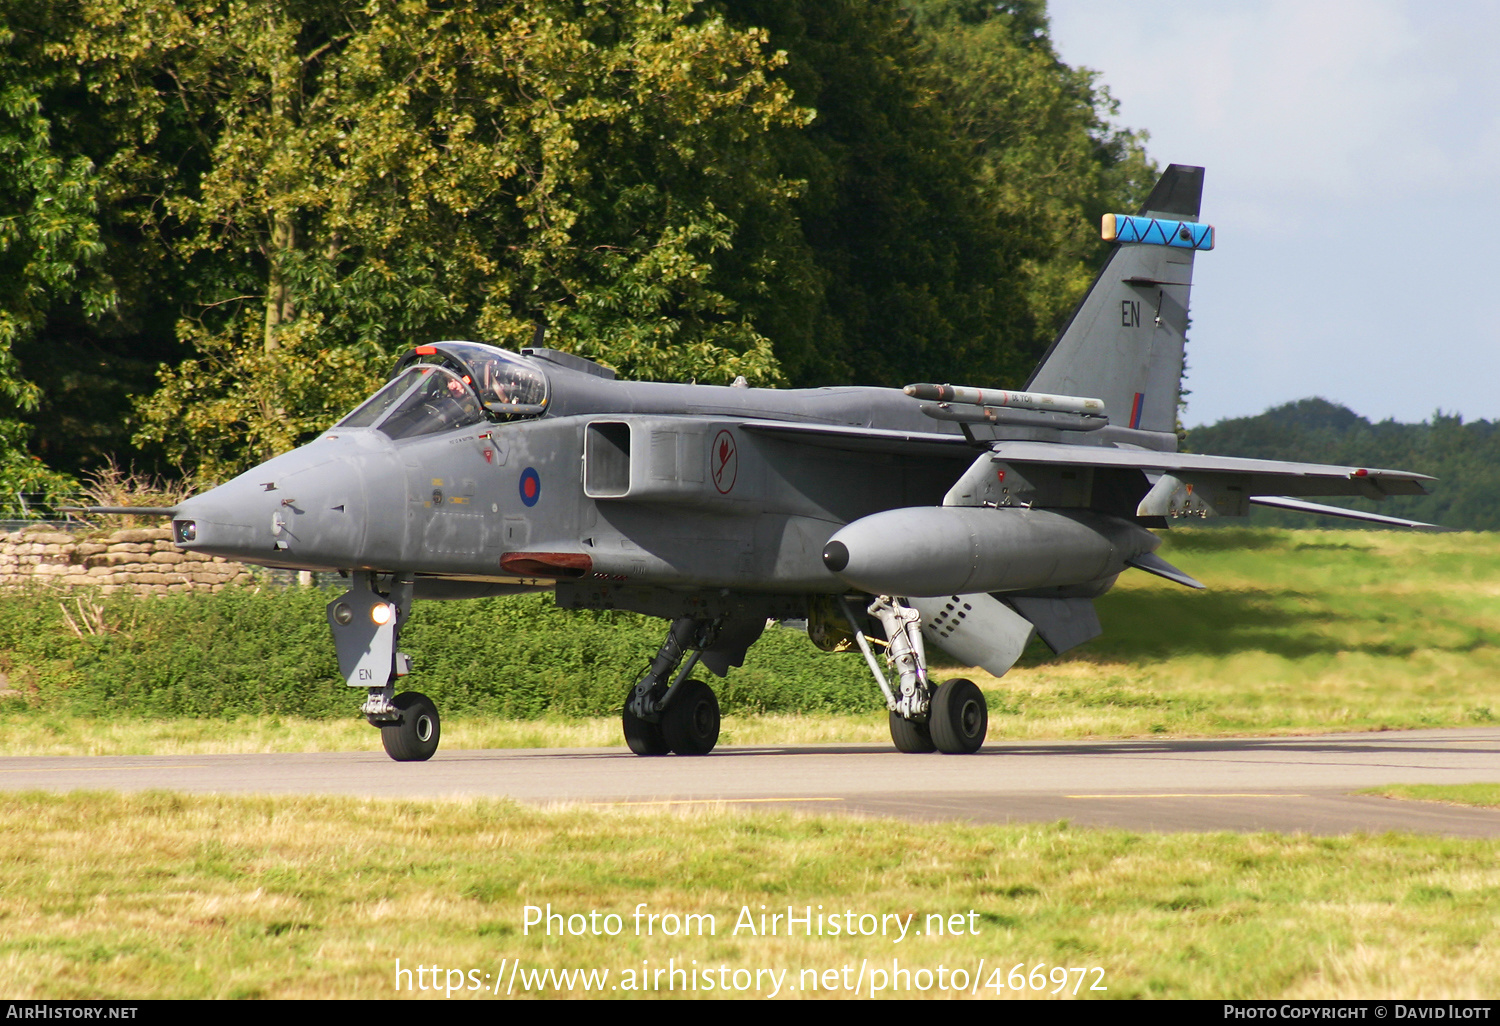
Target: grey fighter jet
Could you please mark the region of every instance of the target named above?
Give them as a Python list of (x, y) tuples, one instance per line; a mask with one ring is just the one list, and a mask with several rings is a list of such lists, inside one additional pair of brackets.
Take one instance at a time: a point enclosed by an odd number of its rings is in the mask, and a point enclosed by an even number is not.
[(1035, 634), (1060, 653), (1101, 633), (1092, 602), (1132, 567), (1194, 588), (1202, 585), (1155, 554), (1158, 530), (1183, 519), (1245, 515), (1254, 503), (1409, 526), (1424, 526), (1310, 503), (1305, 496), (1424, 494), (1427, 477), (1409, 472), (1180, 454), (1175, 427), (1194, 258), (1213, 246), (1213, 228), (1198, 222), (1203, 169), (1171, 165), (1137, 215), (1107, 215), (1103, 234), (1118, 245), (1023, 391), (940, 384), (786, 390), (620, 381), (604, 366), (540, 346), (515, 353), (464, 340), (418, 345), (399, 360), (387, 385), (315, 440), (174, 508), (175, 543), (184, 549), (272, 567), (346, 572), (350, 588), (326, 607), (342, 674), (394, 760), (427, 760), (439, 745), (440, 715), (430, 698), (396, 685), (412, 668), (398, 641), (415, 601), (551, 591), (564, 608), (632, 610), (669, 621), (666, 638), (641, 680), (622, 682), (624, 738), (637, 755), (706, 755), (717, 743), (720, 718), (715, 693), (692, 672), (700, 665), (722, 677), (773, 620), (806, 619), (811, 640), (824, 648), (859, 648), (886, 699), (892, 739), (901, 752), (973, 753), (987, 734), (986, 699), (971, 681), (929, 679), (926, 644), (1001, 676)]

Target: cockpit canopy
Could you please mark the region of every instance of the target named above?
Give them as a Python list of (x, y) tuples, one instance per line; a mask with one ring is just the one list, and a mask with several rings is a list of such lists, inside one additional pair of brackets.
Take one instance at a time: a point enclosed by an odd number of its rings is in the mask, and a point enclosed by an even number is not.
[(393, 439), (410, 438), (479, 423), (539, 416), (545, 412), (549, 396), (548, 380), (542, 372), (497, 348), (469, 342), (447, 342), (417, 347), (399, 360), (386, 386), (339, 422), (338, 427), (375, 427)]

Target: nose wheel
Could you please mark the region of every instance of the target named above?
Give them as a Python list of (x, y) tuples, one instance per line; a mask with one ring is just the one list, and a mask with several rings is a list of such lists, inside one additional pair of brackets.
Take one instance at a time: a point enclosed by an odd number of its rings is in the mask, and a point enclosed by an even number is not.
[(440, 738), (440, 718), (435, 704), (425, 695), (415, 692), (405, 692), (396, 696), (392, 702), (399, 714), (399, 720), (380, 726), (383, 748), (394, 761), (427, 761), (437, 751)]

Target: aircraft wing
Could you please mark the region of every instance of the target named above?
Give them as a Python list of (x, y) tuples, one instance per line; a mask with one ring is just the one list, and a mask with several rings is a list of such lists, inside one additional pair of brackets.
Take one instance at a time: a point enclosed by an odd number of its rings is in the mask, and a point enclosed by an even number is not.
[(1344, 495), (1380, 498), (1390, 495), (1427, 495), (1424, 483), (1435, 479), (1425, 475), (1402, 471), (1134, 449), (1070, 445), (1028, 441), (1003, 441), (990, 445), (996, 459), (1009, 463), (1064, 465), (1082, 467), (1129, 468), (1187, 479), (1194, 477), (1234, 478), (1247, 496), (1325, 496)]
[[(1427, 495), (1424, 483), (1435, 479), (1425, 475), (1402, 471), (1086, 445), (1028, 441), (1002, 441), (988, 444), (994, 456), (1002, 462), (1138, 469), (1150, 474), (1227, 475), (1242, 479), (1248, 496), (1321, 496), (1346, 495), (1379, 498), (1389, 495)], [(824, 447), (851, 450), (898, 452), (958, 452), (973, 445), (961, 435), (933, 432), (898, 431), (842, 425), (795, 423), (777, 421), (747, 421), (744, 430)]]
[[(1251, 504), (1417, 529), (1446, 530), (1435, 525), (1303, 501), (1294, 496), (1360, 496), (1379, 500), (1390, 495), (1426, 495), (1429, 476), (1405, 471), (1111, 447), (1030, 441), (1001, 441), (988, 444), (992, 459), (1003, 463), (1088, 468), (1136, 469), (1145, 474), (1153, 484), (1137, 510), (1138, 516), (1172, 515), (1184, 506), (1214, 509), (1217, 515), (1244, 516)], [(964, 436), (942, 433), (886, 430), (845, 425), (752, 421), (743, 424), (747, 431), (826, 448), (922, 455), (953, 455), (974, 447)]]

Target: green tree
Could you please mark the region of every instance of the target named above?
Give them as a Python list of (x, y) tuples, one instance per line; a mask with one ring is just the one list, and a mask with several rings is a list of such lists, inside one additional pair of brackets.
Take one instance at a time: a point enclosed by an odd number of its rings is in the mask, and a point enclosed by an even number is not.
[(360, 399), (409, 343), (462, 336), (519, 348), (544, 324), (548, 343), (605, 360), (627, 376), (715, 381), (900, 384), (920, 378), (1017, 384), (1072, 305), (1102, 254), (1093, 228), (1101, 211), (1132, 207), (1152, 177), (1136, 136), (1111, 127), (1112, 103), (1091, 74), (1062, 65), (1046, 37), (1045, 8), (1035, 0), (708, 0), (631, 4), (601, 0), (452, 0), (68, 0), (32, 7), (0, 0), (9, 33), (0, 142), (29, 173), (0, 184), (5, 338), (0, 340), (0, 375), (28, 403), (44, 382), (49, 406), (16, 414), (33, 425), (34, 443), (78, 465), (119, 443), (122, 398), (141, 386), (140, 369), (164, 363), (155, 393), (137, 403), (135, 442), (211, 479), (301, 442)]
[[(797, 124), (806, 116), (767, 74), (780, 61), (761, 32), (732, 30), (681, 1), (662, 4), (546, 3), (356, 4), (327, 0), (243, 4), (157, 0), (83, 0), (88, 28), (69, 44), (103, 102), (115, 104), (135, 122), (160, 126), (139, 177), (159, 197), (143, 227), (170, 241), (198, 292), (178, 332), (198, 349), (196, 357), (163, 372), (161, 389), (140, 407), (141, 435), (212, 478), (300, 442), (367, 391), (392, 355), (413, 341), (460, 334), (519, 347), (545, 322), (550, 343), (602, 359), (628, 375), (773, 382), (780, 376), (770, 344), (716, 281), (715, 255), (732, 247), (740, 220), (786, 221), (796, 185), (761, 171), (760, 141), (771, 126)], [(174, 181), (171, 171), (185, 165), (204, 168), (195, 181)]]
[(1044, 0), (907, 0), (912, 20), (939, 81), (941, 104), (953, 119), (955, 133), (975, 162), (976, 190), (982, 202), (1013, 229), (1019, 252), (1017, 284), (1026, 312), (1030, 338), (1013, 340), (1032, 360), (1045, 350), (1091, 282), (1106, 252), (1098, 230), (1103, 213), (1135, 211), (1147, 196), (1159, 173), (1144, 151), (1146, 133), (1115, 127), (1118, 104), (1099, 82), (1098, 72), (1062, 63), (1049, 37)]
[(720, 0), (717, 6), (738, 25), (768, 28), (772, 45), (787, 51), (787, 64), (776, 74), (817, 115), (805, 130), (777, 132), (774, 153), (784, 176), (808, 182), (795, 206), (804, 250), (803, 288), (755, 300), (756, 321), (771, 338), (792, 382), (805, 385), (850, 382), (897, 385), (918, 379), (1001, 380), (1020, 373), (1011, 339), (1015, 319), (1025, 313), (1012, 299), (1014, 238), (989, 208), (975, 201), (973, 166), (942, 103), (931, 68), (899, 5), (885, 0)]
[(95, 317), (112, 306), (116, 297), (109, 277), (98, 271), (104, 254), (97, 218), (101, 180), (92, 161), (55, 137), (54, 124), (42, 102), (43, 94), (76, 83), (77, 70), (60, 67), (46, 60), (42, 50), (58, 34), (54, 12), (45, 6), (7, 3), (0, 7), (0, 160), (7, 170), (0, 177), (0, 412), (0, 493), (8, 500), (17, 492), (59, 493), (71, 487), (71, 480), (46, 468), (27, 449), (28, 428), (15, 415), (37, 410), (42, 393), (24, 374), (15, 349), (35, 335), (56, 303), (75, 303)]
[(716, 8), (740, 25), (765, 27), (789, 60), (777, 74), (817, 116), (806, 130), (778, 132), (774, 151), (783, 175), (809, 183), (795, 205), (806, 254), (798, 275), (803, 287), (765, 299), (745, 298), (795, 384), (841, 381), (898, 385), (921, 379), (1020, 384), (1084, 291), (1104, 254), (1097, 227), (1102, 212), (1136, 207), (1156, 177), (1141, 148), (1145, 137), (1113, 127), (1114, 103), (1092, 74), (1061, 63), (1047, 37), (1045, 6), (1037, 0), (1002, 3), (976, 0), (717, 0)]

